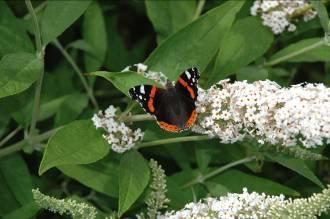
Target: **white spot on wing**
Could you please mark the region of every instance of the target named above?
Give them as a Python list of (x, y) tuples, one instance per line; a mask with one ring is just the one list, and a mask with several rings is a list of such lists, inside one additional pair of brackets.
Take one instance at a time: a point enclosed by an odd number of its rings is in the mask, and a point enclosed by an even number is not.
[(145, 90), (143, 85), (141, 85), (140, 88), (140, 93), (145, 94)]
[(187, 71), (185, 71), (185, 73), (188, 79), (192, 78), (191, 77), (191, 74)]

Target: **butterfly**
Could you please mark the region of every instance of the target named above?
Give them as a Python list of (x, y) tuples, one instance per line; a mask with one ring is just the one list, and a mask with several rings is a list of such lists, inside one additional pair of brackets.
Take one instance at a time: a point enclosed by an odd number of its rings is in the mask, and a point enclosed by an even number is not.
[(141, 85), (133, 87), (129, 91), (131, 98), (139, 103), (145, 111), (155, 117), (159, 126), (163, 129), (170, 132), (180, 132), (191, 127), (195, 123), (197, 116), (196, 107), (195, 103), (197, 99), (198, 91), (198, 80), (200, 77), (200, 71), (196, 68), (190, 68), (182, 73), (174, 85), (169, 80), (165, 89), (150, 85)]

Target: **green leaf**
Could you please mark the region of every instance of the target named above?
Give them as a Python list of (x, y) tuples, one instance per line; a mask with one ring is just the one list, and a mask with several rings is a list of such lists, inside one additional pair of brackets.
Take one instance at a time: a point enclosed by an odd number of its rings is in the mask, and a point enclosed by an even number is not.
[(199, 18), (165, 40), (160, 46), (155, 49), (145, 62), (148, 66), (150, 70), (163, 72), (171, 80), (176, 80), (179, 74), (186, 69), (190, 67), (197, 67), (202, 71), (204, 70), (218, 50), (220, 45), (220, 42), (224, 34), (230, 27), (235, 19), (236, 13), (240, 10), (244, 3), (244, 1), (228, 1), (223, 4), (209, 11), (200, 17)]
[[(177, 164), (181, 169), (190, 169), (190, 162), (189, 158), (190, 158), (186, 151), (188, 148), (183, 146), (185, 145), (183, 144), (178, 143), (177, 146), (169, 145), (164, 145), (164, 147), (166, 151), (170, 156)], [(190, 144), (189, 146), (191, 146)]]
[(53, 167), (61, 165), (72, 164), (86, 164), (94, 162), (101, 159), (107, 154), (109, 150), (109, 146), (103, 138), (101, 133), (96, 130), (96, 129), (90, 120), (82, 120), (78, 121), (75, 121), (65, 126), (55, 133), (49, 140), (42, 159), (39, 169), (39, 175), (43, 174), (44, 172)]
[(83, 31), (83, 37), (86, 42), (92, 47), (94, 53), (85, 53), (84, 56), (86, 70), (89, 72), (98, 70), (102, 65), (105, 59), (107, 46), (107, 36), (104, 17), (102, 11), (101, 7), (97, 1), (93, 1), (87, 10), (84, 16)]
[(320, 20), (320, 22), (323, 28), (325, 33), (328, 33), (329, 31), (329, 27), (330, 23), (329, 22), (329, 18), (327, 10), (325, 6), (322, 2), (321, 0), (312, 0), (310, 1), (312, 5), (316, 11), (318, 16)]
[(205, 143), (197, 142), (195, 144), (195, 155), (197, 164), (200, 170), (205, 170), (208, 166), (212, 159), (212, 152), (209, 148), (205, 147)]
[(92, 0), (83, 0), (85, 1), (77, 0), (72, 0), (68, 1), (64, 0), (58, 0), (54, 1), (48, 1), (47, 6), (43, 14), (41, 22), (41, 31), (43, 43), (45, 45), (54, 40), (60, 35), (78, 19), (85, 11), (89, 6)]
[(170, 200), (169, 206), (170, 206), (177, 209), (182, 207), (189, 202), (193, 201), (193, 198), (192, 193), (190, 188), (185, 188), (183, 189), (179, 183), (174, 179), (171, 177), (167, 177), (166, 182), (167, 180), (167, 187), (168, 191), (166, 194), (166, 195)]
[(114, 198), (118, 198), (118, 175), (119, 163), (113, 161), (112, 157), (109, 157), (92, 164), (78, 165), (68, 165), (58, 166), (57, 168), (61, 170), (64, 174), (76, 180), (82, 184), (96, 191), (107, 195)]
[(20, 20), (15, 17), (7, 5), (5, 1), (0, 1), (0, 6), (1, 10), (0, 17), (0, 57), (4, 55), (9, 53), (26, 52), (34, 52), (33, 46)]
[(270, 195), (276, 195), (283, 194), (293, 196), (300, 196), (299, 192), (296, 191), (286, 186), (268, 179), (263, 178), (252, 175), (236, 170), (228, 170), (220, 175), (213, 178), (208, 181), (218, 183), (224, 186), (229, 189), (233, 192), (241, 193), (243, 188), (246, 187), (250, 191), (262, 192), (266, 193)]
[(0, 199), (1, 203), (0, 208), (0, 217), (7, 214), (24, 205), (33, 201), (31, 190), (32, 190), (32, 183), (28, 169), (24, 161), (21, 156), (17, 154), (14, 154), (9, 156), (1, 158), (0, 161)]
[(39, 210), (40, 209), (38, 205), (34, 201), (27, 204), (24, 204), (22, 207), (15, 210), (5, 215), (2, 219), (28, 219), (33, 218), (33, 217)]
[(312, 38), (310, 39), (305, 39), (293, 44), (292, 44), (276, 53), (271, 57), (266, 66), (271, 66), (283, 62), (314, 62), (323, 61), (325, 62), (330, 61), (330, 47), (324, 44), (324, 38)]
[[(225, 35), (224, 39), (221, 42), (220, 51), (216, 59), (214, 70), (210, 76), (209, 81), (209, 85), (213, 84), (227, 77), (231, 74), (233, 74), (241, 68), (255, 60), (263, 55), (271, 45), (273, 41), (273, 35), (270, 30), (261, 23), (260, 19), (253, 17), (249, 17), (240, 20), (235, 23), (229, 33)], [(252, 42), (258, 42), (256, 43), (250, 43)]]
[(76, 93), (73, 94), (68, 96), (67, 96), (64, 101), (60, 105), (55, 117), (55, 126), (57, 127), (63, 125), (76, 119), (86, 106), (87, 106), (88, 102), (88, 96), (84, 94)]
[(230, 190), (226, 187), (218, 183), (210, 182), (206, 182), (205, 185), (213, 197), (218, 197), (223, 196), (230, 192)]
[(119, 170), (119, 208), (118, 213), (119, 217), (123, 215), (132, 205), (139, 197), (142, 193), (146, 187), (149, 181), (150, 173), (149, 169), (148, 164), (141, 154), (135, 151), (132, 151), (125, 153), (121, 160)]
[(1, 74), (0, 83), (0, 98), (16, 94), (21, 92), (25, 90), (31, 86), (33, 82), (34, 82), (38, 79), (40, 74), (43, 67), (43, 63), (41, 59), (37, 59), (33, 54), (25, 53), (14, 53), (6, 55), (1, 59), (0, 64), (0, 76)]
[(305, 161), (298, 159), (291, 158), (287, 158), (283, 156), (271, 154), (272, 155), (266, 155), (268, 158), (296, 172), (301, 175), (310, 180), (320, 187), (324, 189), (324, 185), (323, 184), (308, 166), (306, 165)]
[(249, 82), (253, 82), (259, 80), (264, 80), (268, 78), (268, 73), (267, 69), (262, 68), (255, 66), (247, 66), (245, 67), (244, 67), (239, 70), (238, 71), (236, 75), (237, 76), (237, 80), (246, 80)]
[(176, 32), (183, 27), (191, 22), (195, 13), (196, 9), (196, 1), (145, 1), (146, 8), (147, 10), (147, 14), (152, 23), (156, 33), (157, 33), (157, 40), (158, 44), (170, 35)]
[(28, 169), (25, 162), (21, 156), (17, 154), (9, 156), (0, 159), (0, 169), (1, 173), (5, 180), (8, 184), (12, 193), (20, 204), (23, 205), (32, 201), (33, 201), (31, 190), (32, 190), (32, 183)]
[(145, 84), (149, 84), (154, 85), (155, 81), (150, 80), (139, 74), (135, 72), (113, 72), (100, 71), (96, 72), (90, 73), (90, 75), (100, 76), (108, 80), (118, 89), (126, 95), (129, 96), (128, 92), (130, 88), (131, 88), (138, 85)]

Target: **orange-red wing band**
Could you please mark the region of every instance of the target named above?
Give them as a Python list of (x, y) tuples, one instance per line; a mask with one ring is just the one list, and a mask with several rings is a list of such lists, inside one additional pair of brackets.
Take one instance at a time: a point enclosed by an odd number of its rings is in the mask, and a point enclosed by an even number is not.
[(148, 104), (148, 107), (149, 111), (153, 113), (155, 110), (153, 102), (154, 104), (154, 98), (157, 90), (156, 86), (152, 86), (152, 87), (149, 98), (148, 102), (147, 106)]
[(197, 117), (197, 113), (196, 110), (193, 110), (188, 120), (185, 125), (186, 128), (190, 128), (195, 122)]
[(179, 127), (178, 127), (174, 125), (172, 125), (162, 121), (159, 121), (158, 123), (161, 128), (167, 131), (172, 132), (178, 132), (180, 131)]
[(181, 85), (187, 89), (190, 94), (191, 98), (194, 99), (195, 99), (196, 96), (194, 90), (186, 83), (188, 82), (186, 82), (180, 77), (178, 81)]

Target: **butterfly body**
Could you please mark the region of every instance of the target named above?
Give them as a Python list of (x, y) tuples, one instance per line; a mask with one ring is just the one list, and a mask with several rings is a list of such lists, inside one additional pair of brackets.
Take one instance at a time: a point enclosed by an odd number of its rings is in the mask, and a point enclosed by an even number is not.
[(199, 71), (195, 68), (191, 68), (182, 73), (174, 86), (170, 81), (167, 85), (165, 89), (150, 85), (142, 85), (131, 88), (129, 92), (132, 98), (140, 104), (147, 113), (154, 115), (160, 127), (171, 132), (178, 132), (190, 128), (194, 123), (197, 116), (195, 102), (197, 98), (197, 85), (199, 77)]

